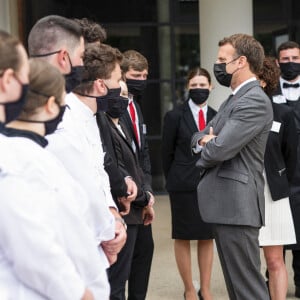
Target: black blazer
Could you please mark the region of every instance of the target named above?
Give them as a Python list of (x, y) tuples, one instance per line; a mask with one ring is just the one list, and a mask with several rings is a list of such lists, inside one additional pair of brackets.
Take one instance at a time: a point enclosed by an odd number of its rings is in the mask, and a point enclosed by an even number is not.
[[(166, 180), (166, 187), (167, 191), (195, 191), (200, 180), (200, 174), (199, 169), (195, 166), (200, 154), (196, 155), (192, 155), (190, 147), (191, 138), (195, 132), (198, 132), (198, 129), (189, 106), (188, 101), (185, 102), (185, 103), (166, 113), (164, 119), (162, 139), (162, 153), (163, 169)], [(210, 107), (208, 107), (206, 119), (207, 123), (215, 116), (216, 111)]]
[[(290, 196), (290, 184), (293, 178), (296, 167), (297, 155), (297, 132), (293, 114), (293, 111), (288, 106), (272, 103), (274, 119), (272, 128), (267, 141), (266, 150), (264, 158), (264, 162), (267, 181), (270, 189), (271, 195), (273, 200), (278, 200)], [(275, 129), (274, 122), (281, 126), (278, 133)]]
[(149, 200), (150, 196), (145, 190), (144, 177), (143, 171), (140, 166), (138, 158), (132, 147), (133, 142), (124, 125), (122, 122), (119, 123), (126, 137), (123, 136), (115, 125), (111, 120), (109, 116), (106, 117), (110, 126), (110, 132), (113, 144), (114, 154), (113, 154), (116, 158), (118, 167), (119, 167), (127, 171), (128, 175), (132, 177), (136, 184), (138, 189), (137, 197), (131, 204), (130, 213), (124, 217), (127, 224), (143, 224), (142, 215), (142, 210), (144, 206), (148, 205)]
[(138, 144), (134, 132), (130, 115), (127, 110), (120, 119), (123, 124), (125, 125), (130, 136), (133, 140), (136, 146), (138, 156), (140, 165), (144, 173), (145, 190), (149, 191), (153, 194), (152, 186), (151, 163), (150, 161), (149, 150), (147, 139), (147, 130), (143, 117), (141, 109), (138, 103), (134, 99), (134, 103), (138, 117), (139, 123), (139, 129), (141, 146), (140, 148)]
[(117, 159), (115, 155), (112, 137), (110, 133), (110, 125), (106, 117), (103, 112), (99, 112), (95, 115), (100, 133), (103, 149), (105, 153), (104, 160), (104, 164), (105, 170), (108, 174), (111, 188), (111, 192), (114, 198), (126, 196), (127, 194), (127, 186), (124, 179), (129, 174), (126, 170), (122, 168), (117, 165)]

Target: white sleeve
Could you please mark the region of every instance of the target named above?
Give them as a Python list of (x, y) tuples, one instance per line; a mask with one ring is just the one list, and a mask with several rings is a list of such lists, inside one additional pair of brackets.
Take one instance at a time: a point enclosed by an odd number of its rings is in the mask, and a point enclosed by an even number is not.
[(56, 239), (56, 235), (51, 226), (47, 220), (47, 212), (42, 207), (43, 201), (52, 201), (46, 193), (36, 191), (30, 185), (20, 178), (9, 176), (0, 179), (0, 190), (1, 194), (0, 201), (1, 208), (0, 213), (0, 243), (6, 257), (11, 263), (13, 271), (20, 281), (34, 290), (50, 299), (60, 300), (68, 300), (81, 299), (85, 290), (85, 285), (76, 270), (72, 262)]
[(109, 205), (106, 200), (106, 192), (111, 196), (110, 191), (108, 191), (98, 184), (90, 173), (90, 168), (87, 167), (84, 159), (82, 159), (83, 155), (76, 145), (72, 142), (73, 136), (63, 129), (51, 135), (47, 136), (49, 143), (46, 149), (51, 152), (57, 157), (68, 172), (72, 177), (82, 188), (89, 198), (90, 209), (92, 216), (88, 223), (91, 221), (95, 231), (96, 237), (99, 242), (113, 239), (115, 234), (114, 217), (108, 209)]

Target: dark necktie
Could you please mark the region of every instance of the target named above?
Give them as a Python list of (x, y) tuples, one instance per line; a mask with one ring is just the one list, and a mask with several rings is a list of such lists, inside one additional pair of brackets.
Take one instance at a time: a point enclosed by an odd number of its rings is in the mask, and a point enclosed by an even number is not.
[(132, 100), (129, 104), (130, 115), (131, 117), (133, 129), (136, 139), (136, 140), (139, 145), (139, 140), (138, 131), (136, 123), (136, 115), (134, 105)]
[(284, 82), (283, 84), (283, 88), (299, 88), (300, 84), (299, 86), (299, 83), (291, 84)]
[(202, 109), (200, 109), (198, 116), (198, 126), (200, 131), (204, 129), (205, 127), (205, 123), (204, 114)]

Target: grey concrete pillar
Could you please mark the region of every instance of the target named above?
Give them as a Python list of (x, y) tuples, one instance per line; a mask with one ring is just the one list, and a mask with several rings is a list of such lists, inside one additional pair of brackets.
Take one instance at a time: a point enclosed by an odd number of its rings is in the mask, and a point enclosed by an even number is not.
[(233, 35), (231, 34), (240, 33), (253, 34), (253, 5), (252, 0), (199, 0), (199, 15), (200, 37), (200, 56), (201, 66), (207, 69), (211, 74), (214, 88), (210, 96), (209, 101), (211, 106), (217, 109), (231, 91), (229, 89), (221, 86), (217, 83), (213, 74), (213, 65), (216, 60), (218, 48), (218, 43), (223, 37)]
[(17, 0), (0, 0), (0, 29), (1, 29), (10, 33), (15, 36), (19, 37), (18, 26), (19, 26), (18, 21), (18, 13)]

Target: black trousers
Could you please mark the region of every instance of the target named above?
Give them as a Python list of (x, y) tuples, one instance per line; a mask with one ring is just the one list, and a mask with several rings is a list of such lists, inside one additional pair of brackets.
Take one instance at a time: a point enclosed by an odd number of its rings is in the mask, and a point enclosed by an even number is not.
[(293, 269), (294, 273), (294, 280), (295, 286), (300, 287), (300, 250), (292, 250), (293, 257), (292, 264)]
[(108, 276), (111, 288), (110, 300), (125, 300), (125, 290), (126, 282), (128, 279), (128, 300), (144, 300), (146, 296), (152, 260), (154, 244), (153, 242), (151, 225), (147, 226), (141, 225), (128, 225), (127, 230), (127, 240), (123, 248), (118, 255), (117, 262), (108, 269)]
[(130, 275), (128, 283), (128, 300), (142, 300), (146, 299), (147, 292), (149, 279), (151, 268), (152, 260), (154, 249), (154, 245), (152, 233), (152, 229), (151, 225), (145, 226), (142, 224), (138, 225), (138, 229), (134, 251), (133, 255), (131, 268)]

